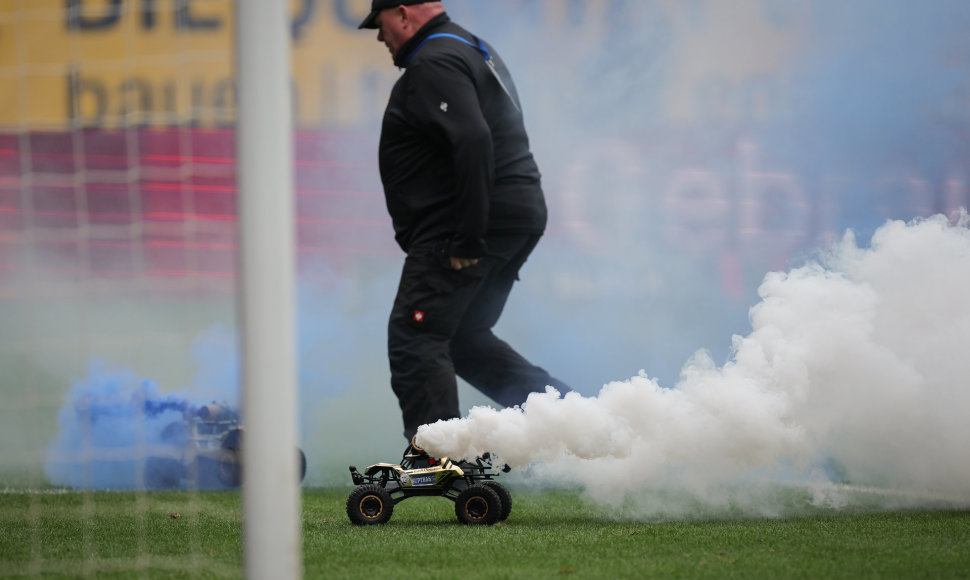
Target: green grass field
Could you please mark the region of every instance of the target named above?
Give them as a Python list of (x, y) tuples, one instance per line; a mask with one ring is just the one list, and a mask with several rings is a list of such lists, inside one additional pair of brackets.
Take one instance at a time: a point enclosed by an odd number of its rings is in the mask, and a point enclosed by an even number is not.
[[(723, 578), (970, 578), (970, 511), (917, 511), (836, 513), (830, 510), (788, 519), (727, 519), (703, 521), (636, 522), (616, 518), (572, 491), (513, 491), (515, 508), (509, 520), (493, 527), (465, 527), (456, 522), (452, 503), (440, 498), (413, 498), (398, 505), (388, 526), (359, 528), (348, 522), (344, 509), (348, 489), (306, 489), (303, 494), (304, 564), (305, 578), (419, 577), (424, 578)], [(8, 492), (0, 493), (0, 574), (4, 577), (97, 578), (229, 578), (242, 576), (242, 514), (240, 494), (229, 492)]]

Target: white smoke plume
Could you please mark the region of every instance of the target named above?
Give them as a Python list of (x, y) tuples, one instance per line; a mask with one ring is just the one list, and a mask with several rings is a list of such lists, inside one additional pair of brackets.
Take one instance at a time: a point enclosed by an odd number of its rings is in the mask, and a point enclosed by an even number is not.
[(685, 363), (678, 383), (668, 389), (644, 372), (628, 380), (609, 383), (594, 398), (549, 391), (533, 395), (519, 408), (473, 407), (467, 417), (420, 427), (417, 441), (432, 453), (452, 457), (473, 457), (489, 450), (514, 467), (529, 467), (528, 473), (583, 485), (592, 497), (614, 504), (643, 489), (674, 489), (706, 502), (719, 490), (771, 482), (843, 482), (892, 490), (919, 490), (928, 494), (956, 494), (970, 503), (970, 383), (967, 370), (967, 347), (970, 343), (970, 222), (965, 211), (952, 222), (941, 215), (908, 223), (889, 221), (874, 234), (869, 248), (859, 248), (851, 232), (814, 261), (789, 272), (768, 273), (760, 287), (761, 301), (750, 310), (751, 333), (733, 338), (732, 357), (720, 367), (702, 350)]

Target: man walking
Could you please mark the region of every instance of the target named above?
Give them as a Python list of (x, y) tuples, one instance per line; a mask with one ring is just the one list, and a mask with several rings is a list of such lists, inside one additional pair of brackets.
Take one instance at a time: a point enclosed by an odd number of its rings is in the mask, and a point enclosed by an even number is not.
[(395, 65), (405, 70), (391, 92), (383, 120), (379, 151), (380, 172), (397, 242), (407, 255), (388, 326), (388, 349), (392, 386), (402, 410), (405, 437), (411, 439), (420, 425), (460, 416), (456, 374), (499, 404), (510, 407), (524, 402), (529, 392), (543, 391), (548, 384), (564, 392), (572, 389), (520, 355), (492, 333), (520, 269), (540, 239), (546, 224), (546, 209), (538, 168), (530, 150), (516, 91), (507, 68), (492, 47), (450, 20), (442, 3), (417, 0), (372, 0), (372, 9), (359, 28), (379, 30), (377, 39), (388, 47)]

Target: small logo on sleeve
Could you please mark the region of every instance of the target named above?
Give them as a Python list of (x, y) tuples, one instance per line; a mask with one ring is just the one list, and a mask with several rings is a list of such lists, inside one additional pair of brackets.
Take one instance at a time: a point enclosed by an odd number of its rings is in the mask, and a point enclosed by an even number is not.
[(425, 319), (425, 314), (424, 312), (419, 310), (415, 310), (413, 313), (413, 320), (416, 322), (423, 322)]

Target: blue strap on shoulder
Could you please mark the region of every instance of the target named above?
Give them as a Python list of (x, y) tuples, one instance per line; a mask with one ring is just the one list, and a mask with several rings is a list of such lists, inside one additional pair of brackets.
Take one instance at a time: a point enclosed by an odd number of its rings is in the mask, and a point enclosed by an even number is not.
[(483, 42), (476, 37), (473, 37), (477, 44), (457, 35), (449, 33), (435, 33), (427, 37), (414, 47), (402, 61), (402, 66), (406, 67), (411, 58), (422, 48), (425, 43), (431, 39), (445, 37), (455, 39), (479, 51), (488, 65), (491, 72), (496, 79), (503, 90), (508, 96), (516, 111), (522, 112), (518, 105), (498, 73), (495, 67), (494, 62), (489, 51)]
[(455, 39), (467, 45), (477, 49), (483, 56), (486, 61), (491, 61), (491, 56), (489, 52), (482, 41), (476, 38), (478, 43), (477, 45), (457, 35), (449, 33), (437, 33), (428, 36), (420, 43), (403, 59), (402, 64), (405, 67), (409, 61), (427, 41), (435, 38), (446, 37)]

